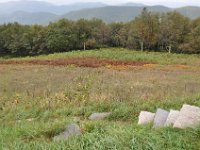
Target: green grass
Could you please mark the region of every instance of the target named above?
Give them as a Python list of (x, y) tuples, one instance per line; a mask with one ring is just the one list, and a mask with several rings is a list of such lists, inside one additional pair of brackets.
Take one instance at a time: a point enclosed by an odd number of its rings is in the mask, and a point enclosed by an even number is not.
[[(156, 101), (152, 102), (142, 102), (130, 105), (122, 103), (115, 103), (115, 102), (107, 104), (104, 103), (98, 104), (91, 103), (80, 107), (76, 107), (76, 103), (69, 104), (62, 108), (53, 108), (50, 110), (43, 108), (39, 111), (36, 107), (31, 110), (18, 106), (20, 109), (10, 111), (15, 116), (2, 120), (0, 127), (0, 136), (2, 149), (75, 149), (104, 149), (102, 150), (111, 149), (142, 149), (155, 149), (159, 150), (163, 149), (175, 149), (173, 150), (191, 149), (198, 150), (200, 137), (200, 128), (195, 130), (193, 129), (181, 130), (169, 128), (161, 129), (152, 129), (151, 125), (141, 127), (137, 125), (137, 117), (140, 110), (148, 110), (155, 111), (158, 106), (166, 109), (175, 108), (179, 109), (184, 101), (190, 104), (200, 105), (200, 98), (197, 99), (187, 100), (183, 100), (177, 103), (178, 100), (168, 101), (166, 106), (166, 102), (157, 103)], [(74, 123), (73, 116), (80, 116), (83, 118), (79, 123), (81, 127), (86, 131), (82, 136), (73, 138), (64, 142), (53, 142), (52, 137), (62, 131), (65, 125), (70, 123)], [(112, 110), (113, 114), (108, 120), (95, 122), (91, 122), (86, 119), (89, 114), (97, 110), (97, 111)], [(37, 117), (35, 121), (29, 123), (25, 118)], [(18, 118), (22, 122), (17, 122)]]
[[(5, 65), (0, 65), (0, 149), (18, 150), (47, 149), (91, 150), (95, 149), (102, 150), (130, 150), (198, 150), (200, 146), (200, 128), (183, 130), (170, 128), (158, 129), (152, 129), (152, 125), (142, 126), (137, 125), (139, 112), (143, 110), (155, 112), (157, 108), (162, 108), (167, 110), (174, 109), (179, 110), (185, 103), (193, 105), (200, 106), (200, 70), (197, 66), (193, 68), (193, 64), (198, 65), (200, 61), (198, 55), (184, 55), (160, 53), (144, 53), (133, 51), (117, 49), (104, 49), (81, 52), (74, 52), (27, 58), (14, 58), (18, 60), (27, 59), (53, 59), (70, 57), (91, 56), (103, 58), (110, 58), (119, 60), (131, 60), (150, 61), (157, 62), (164, 65), (154, 66), (128, 68), (124, 70), (117, 70), (104, 67), (98, 68), (83, 68), (71, 66), (65, 66), (59, 67), (51, 66)], [(67, 141), (55, 142), (51, 139), (64, 130), (65, 126), (71, 123), (78, 123), (85, 133), (82, 136), (73, 138)], [(107, 112), (112, 111), (112, 115), (107, 120), (94, 122), (88, 120), (88, 116), (94, 112)], [(189, 68), (184, 68), (173, 66), (169, 66), (166, 64), (188, 64)], [(81, 121), (76, 121), (73, 117), (80, 117)], [(28, 120), (33, 118), (33, 122)]]
[[(189, 65), (193, 65), (197, 66), (200, 65), (200, 57), (199, 55), (175, 54), (170, 54), (162, 52), (142, 52), (133, 50), (123, 49), (114, 49), (108, 48), (110, 49), (91, 50), (83, 51), (75, 51), (63, 53), (58, 53), (47, 55), (43, 55), (35, 57), (11, 58), (13, 59), (11, 60), (24, 60), (43, 59), (41, 60), (48, 59), (52, 59), (80, 57), (91, 57), (106, 58), (118, 60), (122, 60), (139, 61), (144, 61), (153, 62), (161, 64), (176, 64)], [(0, 56), (0, 61), (1, 59), (5, 60), (7, 58), (1, 58)]]
[[(199, 130), (194, 131), (188, 130), (182, 131), (174, 129), (168, 128), (160, 130), (155, 130), (148, 126), (143, 127), (139, 127), (135, 125), (119, 125), (115, 123), (111, 122), (102, 122), (88, 123), (89, 128), (94, 128), (83, 135), (84, 136), (73, 138), (70, 141), (55, 143), (47, 141), (41, 138), (38, 139), (38, 141), (33, 141), (32, 136), (36, 130), (41, 134), (41, 133), (46, 134), (45, 131), (39, 132), (39, 128), (45, 128), (46, 131), (50, 125), (46, 122), (46, 127), (36, 124), (34, 128), (31, 128), (28, 124), (19, 125), (19, 127), (13, 131), (16, 134), (24, 135), (24, 139), (32, 141), (25, 143), (20, 141), (13, 142), (12, 146), (6, 145), (6, 143), (2, 145), (3, 148), (14, 149), (53, 149), (68, 149), (72, 150), (77, 149), (85, 149), (90, 150), (97, 149), (101, 150), (112, 149), (127, 149), (127, 150), (131, 149), (138, 150), (153, 149), (157, 150), (164, 149), (173, 149), (175, 150), (180, 149), (185, 149), (185, 150), (189, 149), (198, 150), (199, 142), (198, 140), (192, 143), (191, 142), (192, 139), (199, 139), (198, 134)], [(23, 131), (26, 130), (30, 133), (23, 133), (21, 127)], [(12, 130), (8, 126), (6, 130)], [(29, 137), (29, 139), (26, 138)]]

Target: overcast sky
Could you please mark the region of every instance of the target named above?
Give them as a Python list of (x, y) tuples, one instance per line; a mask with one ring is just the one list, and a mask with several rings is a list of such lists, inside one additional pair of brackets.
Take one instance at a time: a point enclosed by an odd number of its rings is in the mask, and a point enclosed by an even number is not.
[[(49, 2), (60, 5), (63, 4), (67, 4), (79, 2), (100, 2), (110, 4), (116, 4), (130, 2), (143, 3), (149, 5), (164, 5), (172, 7), (177, 7), (189, 5), (198, 6), (200, 6), (200, 0), (41, 0), (39, 1), (44, 1)], [(14, 1), (18, 1), (16, 0), (0, 0), (0, 2)]]

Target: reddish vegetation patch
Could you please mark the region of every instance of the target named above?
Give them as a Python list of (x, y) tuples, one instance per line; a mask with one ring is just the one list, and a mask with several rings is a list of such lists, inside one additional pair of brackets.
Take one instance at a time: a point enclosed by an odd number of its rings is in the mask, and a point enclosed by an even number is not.
[(82, 58), (70, 58), (64, 59), (46, 60), (14, 60), (4, 61), (0, 61), (0, 64), (4, 64), (9, 65), (9, 64), (26, 65), (49, 65), (58, 66), (75, 65), (81, 67), (87, 67), (96, 68), (98, 67), (110, 65), (115, 66), (142, 66), (148, 64), (153, 64), (149, 62), (130, 61), (115, 60), (105, 59), (101, 59), (93, 57), (84, 57)]

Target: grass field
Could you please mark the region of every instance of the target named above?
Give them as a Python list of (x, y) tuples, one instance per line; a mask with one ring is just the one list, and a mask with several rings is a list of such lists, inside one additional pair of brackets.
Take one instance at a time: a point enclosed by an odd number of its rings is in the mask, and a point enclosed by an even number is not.
[[(0, 62), (14, 61), (15, 63), (6, 64), (0, 63), (0, 149), (7, 149), (11, 150), (16, 149), (66, 149), (77, 150), (81, 149), (92, 150), (96, 149), (101, 150), (106, 150), (110, 149), (119, 150), (126, 150), (130, 149), (137, 150), (199, 150), (200, 144), (200, 128), (182, 130), (170, 128), (160, 129), (152, 129), (151, 125), (143, 126), (137, 126), (139, 112), (145, 110), (155, 112), (157, 108), (172, 109), (180, 109), (184, 103), (200, 106), (200, 56), (196, 55), (189, 55), (143, 52), (132, 51), (124, 49), (103, 49), (80, 52), (76, 51), (67, 53), (55, 54), (44, 56), (20, 58), (0, 58)], [(87, 57), (97, 59), (107, 59), (117, 61), (123, 61), (148, 62), (147, 64), (139, 65), (108, 64), (96, 67), (79, 67), (75, 65), (62, 65), (60, 66), (25, 63), (16, 65), (17, 61), (63, 60), (71, 58), (82, 58), (87, 59)], [(82, 136), (73, 138), (64, 142), (53, 142), (52, 138), (63, 130), (66, 124), (77, 122), (85, 132)], [(104, 112), (111, 111), (112, 115), (107, 119), (103, 121), (92, 122), (87, 119), (90, 114), (94, 112)], [(76, 117), (80, 117), (81, 121), (76, 122)]]

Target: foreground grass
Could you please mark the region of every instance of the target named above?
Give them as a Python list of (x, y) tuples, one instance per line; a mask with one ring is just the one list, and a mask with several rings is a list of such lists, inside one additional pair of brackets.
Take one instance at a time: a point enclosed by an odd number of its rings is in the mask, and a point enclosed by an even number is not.
[[(1, 114), (0, 137), (0, 144), (3, 149), (48, 149), (88, 149), (86, 150), (100, 149), (104, 150), (111, 149), (133, 149), (137, 150), (139, 149), (143, 150), (150, 149), (162, 150), (169, 149), (180, 150), (184, 149), (186, 150), (190, 149), (194, 150), (198, 150), (200, 143), (200, 128), (196, 129), (192, 129), (182, 130), (170, 128), (160, 129), (152, 129), (151, 125), (145, 126), (137, 126), (137, 117), (140, 110), (147, 110), (155, 112), (157, 107), (164, 108), (168, 110), (171, 108), (177, 109), (181, 108), (182, 103), (194, 104), (200, 106), (200, 97), (196, 98), (179, 100), (163, 101), (162, 102), (154, 101), (148, 102), (146, 101), (126, 103), (122, 102), (112, 102), (108, 103), (104, 102), (98, 103), (89, 102), (88, 104), (77, 102), (60, 103), (52, 102), (54, 105), (49, 109), (47, 105), (43, 105), (44, 101), (40, 100), (34, 101), (24, 102), (20, 104), (14, 104), (6, 107), (11, 111), (5, 109)], [(53, 142), (52, 137), (62, 131), (67, 123), (74, 123), (74, 116), (79, 116), (82, 120), (78, 122), (84, 131), (82, 136), (73, 138), (67, 141), (59, 142)], [(88, 115), (95, 111), (112, 111), (113, 113), (111, 117), (104, 121), (92, 122), (87, 120)], [(30, 117), (36, 119), (32, 121), (28, 121)]]
[[(164, 65), (158, 66), (128, 67), (122, 70), (118, 68), (81, 68), (73, 66), (60, 67), (48, 66), (34, 66), (22, 65), (18, 66), (6, 65), (0, 65), (0, 149), (18, 150), (47, 149), (92, 150), (96, 149), (101, 150), (107, 150), (109, 149), (118, 150), (199, 150), (200, 144), (200, 128), (182, 130), (170, 128), (156, 129), (152, 129), (152, 125), (142, 126), (137, 126), (138, 116), (141, 110), (155, 112), (157, 108), (163, 108), (167, 110), (174, 109), (179, 110), (184, 103), (200, 106), (200, 70), (197, 66), (194, 68), (190, 66), (186, 68), (178, 66), (169, 66), (165, 64), (174, 64), (199, 65), (199, 56), (193, 55), (183, 55), (159, 53), (144, 53), (126, 50), (103, 49), (99, 50), (80, 52), (79, 51), (61, 54), (54, 54), (46, 56), (41, 56), (33, 58), (17, 58), (18, 60), (27, 59), (54, 59), (70, 57), (84, 57), (88, 56), (93, 57), (108, 58), (125, 60), (154, 61)], [(83, 136), (73, 138), (67, 141), (59, 142), (52, 141), (53, 137), (63, 131), (66, 125), (71, 123), (75, 123), (79, 124), (83, 131)], [(112, 115), (107, 119), (103, 121), (92, 122), (87, 119), (90, 114), (94, 112), (107, 112), (112, 111)], [(75, 119), (79, 116), (80, 120)]]
[[(50, 59), (70, 58), (73, 57), (90, 57), (107, 58), (117, 60), (122, 60), (139, 61), (143, 61), (152, 62), (165, 65), (166, 64), (173, 64), (192, 65), (199, 66), (200, 64), (200, 56), (198, 55), (177, 54), (170, 54), (162, 52), (143, 52), (125, 49), (114, 48), (111, 48), (107, 49), (94, 50), (80, 51), (75, 51), (63, 53), (58, 53), (47, 55), (43, 55), (35, 57), (14, 58), (11, 60), (34, 60), (43, 59), (41, 60)], [(0, 58), (0, 60), (4, 60), (6, 59)]]
[[(183, 149), (188, 150), (186, 149), (198, 150), (199, 146), (198, 136), (199, 130), (193, 131), (189, 130), (181, 131), (168, 128), (161, 130), (157, 131), (153, 130), (149, 127), (139, 127), (135, 125), (128, 125), (124, 126), (122, 125), (118, 125), (115, 123), (109, 122), (109, 124), (104, 122), (102, 123), (90, 123), (89, 126), (94, 128), (94, 129), (86, 133), (80, 137), (77, 137), (65, 142), (56, 143), (45, 141), (42, 139), (38, 139), (38, 141), (33, 141), (25, 143), (20, 141), (16, 141), (9, 146), (4, 144), (2, 146), (3, 149), (52, 149), (68, 149), (72, 150), (76, 149), (78, 150), (84, 149), (91, 150), (95, 149), (102, 150), (113, 149), (117, 149), (121, 150), (122, 149), (127, 150), (131, 149), (138, 150), (157, 149), (155, 150), (168, 149), (181, 150)], [(23, 133), (19, 128), (24, 128), (24, 130), (28, 130), (29, 132), (39, 132), (37, 128), (45, 127), (37, 124), (36, 124), (34, 129), (25, 123), (25, 124), (20, 126), (14, 130), (15, 134), (24, 134), (24, 138), (27, 138), (27, 133)], [(191, 142), (192, 139), (197, 139), (197, 142)], [(46, 127), (42, 133), (44, 132), (49, 124), (46, 123)], [(30, 133), (28, 134), (34, 134)]]

